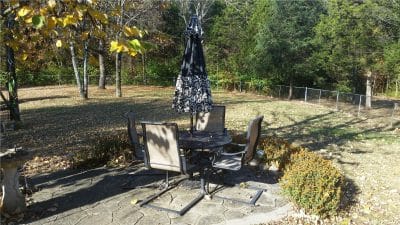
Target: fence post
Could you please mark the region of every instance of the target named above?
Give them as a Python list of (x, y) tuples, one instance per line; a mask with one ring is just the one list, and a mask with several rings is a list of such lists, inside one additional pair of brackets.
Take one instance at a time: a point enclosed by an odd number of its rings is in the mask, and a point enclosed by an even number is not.
[(391, 118), (391, 122), (390, 127), (393, 128), (393, 124), (395, 112), (398, 108), (398, 103), (394, 103), (394, 106), (392, 112)]
[(359, 95), (359, 101), (358, 112), (357, 117), (359, 117), (361, 108), (362, 95)]
[(305, 102), (307, 102), (307, 95), (308, 89), (309, 88), (305, 87)]
[(320, 104), (321, 97), (322, 93), (322, 89), (320, 89), (319, 92), (319, 98), (318, 103)]
[(336, 110), (338, 110), (339, 94), (339, 91), (337, 91), (336, 102)]
[(279, 89), (278, 98), (280, 98), (281, 92), (281, 85), (279, 85)]

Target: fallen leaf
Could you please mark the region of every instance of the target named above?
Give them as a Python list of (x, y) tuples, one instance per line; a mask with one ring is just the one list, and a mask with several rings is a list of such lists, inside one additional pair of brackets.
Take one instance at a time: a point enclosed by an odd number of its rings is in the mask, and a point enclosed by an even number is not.
[(130, 205), (136, 205), (138, 201), (138, 199), (132, 199), (130, 203), (132, 204)]
[(248, 184), (245, 182), (241, 182), (239, 186), (240, 188), (244, 188), (248, 187)]
[(62, 48), (62, 41), (61, 40), (57, 40), (56, 43), (56, 47), (60, 48), (61, 46)]

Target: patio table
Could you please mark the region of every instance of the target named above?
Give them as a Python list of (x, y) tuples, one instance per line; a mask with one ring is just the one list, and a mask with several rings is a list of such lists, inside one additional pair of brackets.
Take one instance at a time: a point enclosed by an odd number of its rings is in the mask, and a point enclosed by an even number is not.
[(179, 134), (179, 144), (182, 149), (202, 149), (200, 150), (209, 149), (216, 149), (232, 142), (232, 138), (230, 136), (227, 132), (221, 133), (215, 132), (197, 131), (193, 131), (193, 134), (188, 131), (181, 131)]
[(227, 132), (222, 133), (201, 131), (193, 131), (193, 133), (186, 131), (181, 131), (179, 134), (179, 142), (180, 148), (188, 150), (192, 150), (194, 151), (198, 150), (202, 153), (203, 157), (202, 157), (207, 163), (199, 163), (201, 169), (200, 171), (201, 193), (205, 195), (209, 195), (208, 190), (207, 192), (206, 186), (205, 175), (207, 168), (211, 166), (211, 159), (210, 155), (217, 153), (221, 147), (232, 142), (232, 138), (230, 136)]

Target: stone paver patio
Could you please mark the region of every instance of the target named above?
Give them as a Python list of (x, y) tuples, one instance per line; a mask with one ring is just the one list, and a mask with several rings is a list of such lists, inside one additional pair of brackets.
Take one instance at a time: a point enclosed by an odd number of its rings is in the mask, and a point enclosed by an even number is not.
[[(262, 187), (266, 189), (258, 201), (255, 207), (217, 198), (205, 198), (198, 203), (183, 216), (179, 216), (175, 214), (148, 208), (144, 208), (135, 203), (156, 192), (164, 177), (163, 175), (157, 175), (157, 171), (142, 170), (141, 164), (127, 168), (121, 169), (110, 169), (103, 167), (82, 171), (73, 170), (32, 177), (29, 181), (39, 190), (32, 195), (33, 201), (28, 204), (28, 220), (22, 222), (26, 224), (93, 224), (97, 225), (108, 224), (223, 224), (256, 224), (273, 220), (277, 220), (293, 213), (292, 206), (286, 199), (279, 195), (280, 189), (273, 175), (264, 174), (257, 177), (250, 171), (245, 170), (239, 173), (227, 173), (224, 180), (238, 184), (244, 182), (252, 186)], [(154, 204), (175, 209), (180, 209), (199, 194), (199, 181), (181, 181), (178, 186), (155, 200)], [(234, 186), (224, 188), (218, 191), (218, 195), (227, 196), (248, 200), (255, 191)], [(174, 176), (171, 180), (176, 180), (179, 176)], [(153, 175), (138, 176), (145, 173)]]

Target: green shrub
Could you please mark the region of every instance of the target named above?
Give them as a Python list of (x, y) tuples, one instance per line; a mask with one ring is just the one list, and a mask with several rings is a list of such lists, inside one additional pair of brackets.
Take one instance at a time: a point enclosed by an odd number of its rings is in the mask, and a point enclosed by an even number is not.
[(290, 159), (290, 163), (286, 168), (283, 177), (279, 180), (284, 194), (288, 196), (294, 203), (306, 210), (306, 212), (319, 215), (324, 217), (337, 214), (342, 196), (342, 189), (344, 181), (343, 175), (335, 168), (331, 162), (314, 153), (313, 153), (301, 148), (301, 150), (291, 155)]
[(41, 73), (37, 79), (32, 85), (39, 85), (58, 84), (75, 84), (75, 79), (73, 69), (71, 66), (61, 66), (51, 63), (49, 63), (41, 72)]
[[(121, 80), (122, 84), (127, 85), (134, 85), (143, 84), (143, 75), (141, 71), (138, 70), (142, 68), (134, 68), (132, 71), (132, 68), (123, 67), (121, 71)], [(113, 83), (115, 82), (115, 70), (112, 75)]]
[(247, 82), (245, 82), (247, 86), (249, 91), (258, 92), (262, 92), (266, 86), (267, 82), (265, 81), (267, 80), (255, 78), (251, 77)]
[(166, 86), (171, 86), (175, 84), (175, 80), (179, 73), (179, 67), (177, 63), (173, 60), (170, 60), (165, 62), (155, 61), (150, 61), (147, 66), (146, 71), (146, 76), (147, 82), (148, 84)]
[(112, 166), (117, 165), (124, 164), (129, 162), (133, 159), (133, 155), (130, 143), (129, 144), (127, 132), (120, 131), (115, 134), (109, 134), (103, 135), (98, 138), (94, 139), (90, 144), (91, 147), (87, 148), (87, 149), (75, 154), (73, 161), (75, 167), (93, 167), (107, 164)]
[(220, 70), (220, 71), (213, 73), (209, 73), (209, 77), (211, 85), (214, 87), (226, 89), (232, 91), (233, 91), (235, 86), (233, 85), (239, 81), (235, 75), (227, 71), (224, 71)]
[(259, 141), (260, 145), (260, 147), (264, 150), (266, 163), (269, 165), (273, 165), (280, 171), (284, 170), (284, 169), (288, 164), (290, 162), (290, 158), (291, 154), (298, 152), (302, 148), (292, 146), (291, 144), (284, 140), (280, 138), (274, 137), (266, 137)]

